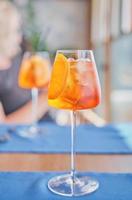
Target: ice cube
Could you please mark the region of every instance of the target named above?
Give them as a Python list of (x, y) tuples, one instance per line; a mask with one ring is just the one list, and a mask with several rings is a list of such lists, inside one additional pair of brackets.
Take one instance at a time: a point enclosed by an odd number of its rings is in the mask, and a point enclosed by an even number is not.
[(90, 85), (93, 84), (94, 76), (93, 70), (91, 70), (87, 69), (86, 71), (82, 72), (78, 75), (80, 75), (80, 84), (84, 86), (86, 85)]
[(86, 72), (88, 67), (87, 68), (88, 63), (89, 62), (83, 59), (80, 59), (78, 60), (76, 66), (77, 64), (77, 68), (80, 74), (81, 73)]

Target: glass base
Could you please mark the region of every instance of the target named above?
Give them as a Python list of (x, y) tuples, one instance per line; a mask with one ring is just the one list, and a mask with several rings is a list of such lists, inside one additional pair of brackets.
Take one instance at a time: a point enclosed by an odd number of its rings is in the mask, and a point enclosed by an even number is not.
[(75, 196), (82, 196), (93, 192), (97, 190), (99, 186), (99, 182), (93, 178), (84, 175), (78, 174), (77, 173), (74, 181), (73, 183), (72, 178), (70, 174), (65, 174), (67, 175), (56, 176), (58, 177), (54, 177), (48, 181), (48, 187), (53, 193), (64, 196), (70, 196), (68, 197)]
[(36, 126), (27, 126), (19, 128), (19, 130), (17, 130), (17, 134), (22, 137), (27, 138), (34, 138), (41, 134), (42, 131), (40, 127)]

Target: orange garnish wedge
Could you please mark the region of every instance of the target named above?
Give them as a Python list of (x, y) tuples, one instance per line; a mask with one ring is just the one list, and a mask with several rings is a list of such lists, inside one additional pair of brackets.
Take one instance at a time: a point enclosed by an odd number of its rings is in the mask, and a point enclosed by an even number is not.
[(20, 69), (18, 80), (19, 86), (26, 89), (29, 89), (33, 87), (34, 80), (33, 79), (33, 74), (32, 72), (30, 59), (27, 59), (23, 61)]
[(51, 76), (50, 85), (49, 83), (48, 98), (51, 99), (55, 99), (61, 94), (65, 87), (67, 79), (68, 74), (69, 66), (67, 59), (64, 55), (59, 53), (56, 57), (55, 60), (53, 67), (52, 73)]
[(50, 74), (49, 65), (48, 61), (45, 59), (38, 56), (33, 56), (31, 60), (32, 70), (33, 68), (33, 74), (35, 86), (39, 88), (41, 87), (45, 87), (49, 81)]
[(80, 78), (79, 73), (77, 67), (77, 62), (73, 61), (69, 61), (70, 68), (70, 72), (67, 80), (67, 86), (63, 94), (63, 96), (65, 99), (65, 100), (70, 102), (74, 104), (77, 102), (81, 95), (80, 84)]
[(49, 65), (48, 61), (47, 60), (35, 55), (30, 58), (27, 59), (22, 62), (22, 64), (19, 75), (19, 86), (23, 88), (30, 89), (34, 87), (38, 87), (38, 88), (42, 87), (46, 87), (49, 81), (50, 74)]

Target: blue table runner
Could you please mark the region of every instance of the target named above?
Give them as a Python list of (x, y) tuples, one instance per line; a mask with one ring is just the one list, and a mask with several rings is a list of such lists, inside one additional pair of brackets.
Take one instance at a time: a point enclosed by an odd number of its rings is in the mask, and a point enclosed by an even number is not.
[[(96, 127), (92, 125), (82, 125), (77, 127), (76, 142), (76, 149), (77, 153), (100, 154), (132, 154), (132, 123), (126, 124), (115, 124), (107, 125), (103, 127)], [(40, 135), (33, 139), (29, 139), (23, 138), (17, 135), (17, 131), (11, 134), (11, 138), (8, 142), (4, 143), (0, 143), (0, 153), (6, 153), (8, 152), (13, 153), (17, 152), (22, 153), (69, 153), (70, 151), (71, 138), (70, 131), (70, 126), (61, 127), (55, 124), (51, 123), (44, 123), (39, 126), (44, 127), (44, 133)], [(9, 126), (1, 125), (0, 128), (0, 133), (2, 134), (6, 132)], [(17, 126), (17, 130), (21, 129), (22, 126)]]
[(46, 172), (48, 173), (34, 172), (1, 172), (0, 175), (0, 200), (60, 200), (64, 199), (69, 200), (69, 199), (80, 200), (132, 200), (132, 174), (122, 174), (100, 173), (88, 173), (86, 172), (83, 174), (88, 175), (94, 177), (99, 181), (100, 185), (99, 189), (95, 192), (85, 196), (79, 197), (64, 197), (56, 195), (50, 192), (47, 187), (47, 183), (50, 178), (56, 175), (60, 174), (61, 173)]

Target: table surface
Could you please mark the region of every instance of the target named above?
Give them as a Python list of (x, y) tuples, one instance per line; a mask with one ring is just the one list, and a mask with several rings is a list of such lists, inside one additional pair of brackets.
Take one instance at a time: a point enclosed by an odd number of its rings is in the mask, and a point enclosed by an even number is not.
[[(15, 153), (11, 154), (6, 154), (2, 153), (4, 154), (0, 154), (0, 171), (54, 171), (69, 170), (70, 168), (70, 155), (66, 154), (19, 154)], [(132, 172), (132, 155), (82, 155), (82, 154), (76, 156), (76, 168), (81, 171), (87, 171), (106, 172)]]
[[(0, 171), (54, 171), (69, 170), (70, 168), (70, 155), (68, 154), (53, 154), (45, 153), (47, 154), (31, 153), (0, 153)], [(132, 172), (132, 154), (81, 154), (77, 154), (76, 159), (76, 168), (81, 171), (87, 171), (106, 172)]]
[[(29, 172), (40, 171), (44, 172), (55, 171), (70, 171), (70, 154), (56, 154), (22, 153), (0, 153), (0, 171), (20, 172)], [(76, 154), (76, 167), (78, 171), (98, 172), (127, 173), (132, 173), (132, 154)], [(124, 191), (123, 192), (119, 199), (124, 200), (127, 194), (127, 199), (131, 199), (131, 190), (129, 185), (129, 190), (122, 190), (123, 186), (124, 187), (122, 182), (126, 179), (119, 179), (115, 184), (115, 180), (117, 180), (117, 177), (110, 176), (106, 174), (102, 175), (97, 175), (100, 181), (101, 185), (99, 192), (89, 196), (90, 199), (93, 200), (97, 195), (97, 198), (106, 200), (106, 197), (103, 193), (105, 190), (105, 194), (110, 194), (107, 195), (107, 199), (113, 200), (119, 197), (120, 191)], [(43, 199), (47, 193), (49, 196), (49, 192), (45, 193), (46, 189), (43, 194), (35, 193), (37, 192), (31, 193), (24, 193), (28, 189), (25, 190), (20, 188), (20, 194), (23, 191), (23, 195), (19, 195), (17, 196), (17, 193), (11, 192), (16, 190), (16, 185), (14, 188), (17, 179), (15, 179), (13, 185), (12, 181), (14, 177), (14, 173), (10, 174), (7, 173), (7, 178), (5, 178), (6, 175), (1, 175), (1, 180), (6, 182), (2, 182), (1, 192), (0, 197), (1, 195), (1, 200), (7, 200), (7, 195), (2, 191), (8, 186), (8, 190), (10, 198), (12, 200), (18, 199), (18, 196), (20, 200), (25, 195), (24, 199), (29, 199), (29, 197), (36, 199)], [(114, 186), (116, 193), (111, 190), (113, 183), (116, 185)], [(57, 197), (52, 195), (54, 200), (61, 199), (58, 195)], [(129, 176), (126, 181), (131, 185)], [(31, 180), (28, 177), (31, 173), (27, 173), (27, 180)], [(121, 190), (116, 191), (116, 186), (119, 186), (118, 190), (121, 188)], [(7, 186), (7, 180), (11, 184)], [(18, 178), (18, 183), (22, 182)], [(111, 184), (109, 180), (110, 180), (114, 180)], [(86, 195), (83, 199), (87, 199)], [(117, 184), (121, 182), (122, 186), (119, 184)], [(106, 182), (108, 183), (108, 188), (107, 186)], [(33, 191), (37, 188), (35, 186), (35, 189), (31, 191)], [(13, 195), (11, 197), (10, 193)], [(34, 186), (34, 184), (30, 183)], [(23, 175), (20, 176), (23, 177)], [(37, 179), (38, 181), (38, 176)], [(45, 198), (48, 199), (50, 198)]]

